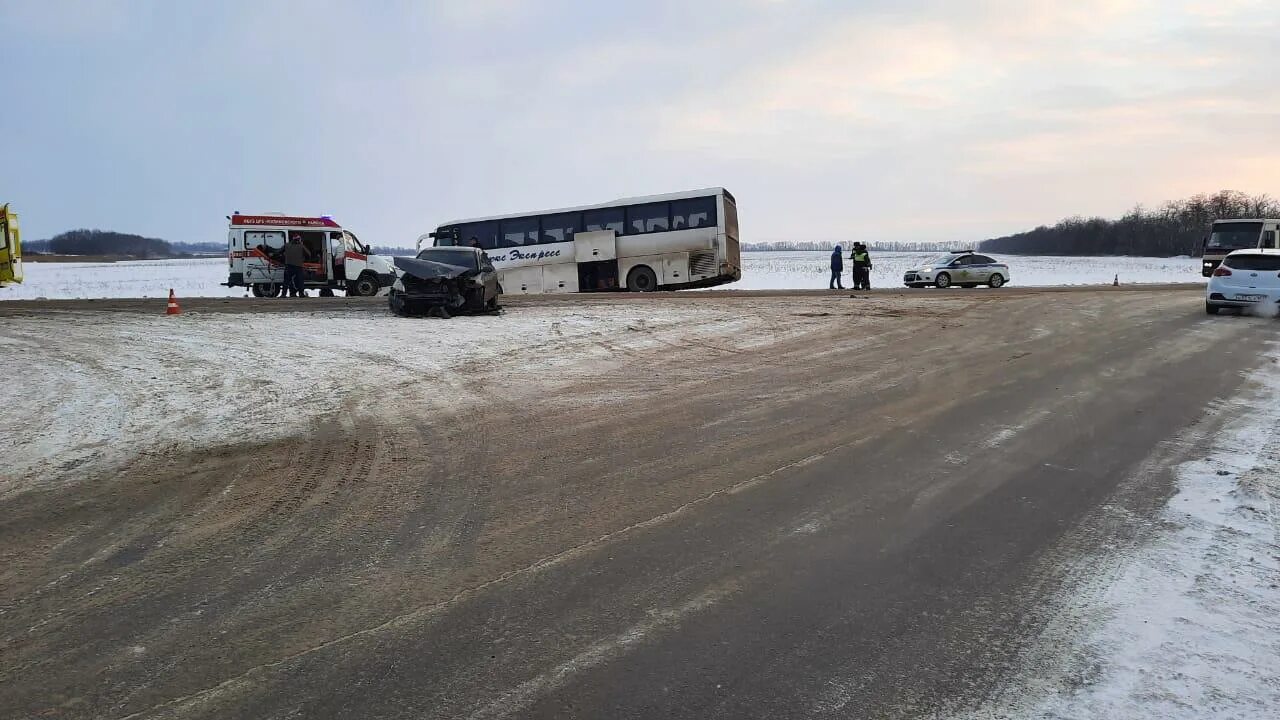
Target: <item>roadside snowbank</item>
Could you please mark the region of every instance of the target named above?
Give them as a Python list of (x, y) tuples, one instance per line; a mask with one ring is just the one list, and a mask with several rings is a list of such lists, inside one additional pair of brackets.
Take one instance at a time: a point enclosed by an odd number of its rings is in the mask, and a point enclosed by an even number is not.
[(1164, 509), (1154, 540), (1120, 561), (1112, 573), (1103, 572), (1065, 603), (1053, 627), (1040, 638), (1032, 656), (1057, 660), (1058, 666), (1031, 662), (1001, 691), (992, 706), (967, 716), (985, 718), (1145, 718), (1160, 719), (1245, 718), (1270, 719), (1280, 717), (1280, 459), (1280, 369), (1280, 352), (1274, 345), (1263, 368), (1253, 373), (1246, 389), (1223, 409), (1233, 417), (1213, 440), (1206, 455), (1176, 468), (1177, 492)]
[[(239, 297), (249, 295), (244, 288), (229, 288), (219, 285), (227, 280), (227, 264), (224, 258), (102, 263), (25, 263), (25, 283), (5, 288), (0, 299), (164, 297), (172, 287), (179, 297)], [(1144, 283), (1203, 282), (1198, 258), (1084, 257), (1003, 257), (1011, 265), (1014, 286), (1110, 284), (1117, 274), (1123, 284)], [(720, 289), (787, 289), (826, 288), (829, 277), (828, 252), (743, 252), (744, 279)], [(919, 264), (934, 253), (876, 253), (872, 287), (900, 289), (903, 272)], [(850, 276), (845, 270), (846, 285)]]

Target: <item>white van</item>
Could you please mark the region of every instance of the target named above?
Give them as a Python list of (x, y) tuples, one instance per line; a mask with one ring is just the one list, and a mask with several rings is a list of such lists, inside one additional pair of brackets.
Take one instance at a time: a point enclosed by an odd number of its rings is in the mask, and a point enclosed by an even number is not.
[(287, 241), (295, 235), (300, 237), (309, 257), (304, 266), (306, 287), (320, 290), (320, 295), (332, 295), (334, 290), (343, 290), (349, 295), (372, 296), (395, 281), (391, 256), (374, 255), (370, 249), (328, 216), (302, 217), (271, 214), (243, 215), (238, 212), (228, 217), (230, 222), (228, 240), (229, 276), (226, 287), (248, 287), (256, 297), (273, 297), (281, 294), (284, 275), (283, 250)]

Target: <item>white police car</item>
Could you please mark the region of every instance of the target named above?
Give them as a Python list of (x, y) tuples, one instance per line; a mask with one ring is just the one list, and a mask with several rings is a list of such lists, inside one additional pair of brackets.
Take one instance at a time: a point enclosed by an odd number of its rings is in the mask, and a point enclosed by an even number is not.
[(909, 287), (920, 288), (932, 285), (939, 288), (957, 286), (969, 288), (984, 284), (997, 289), (1010, 280), (1009, 267), (990, 257), (970, 251), (956, 251), (932, 258), (915, 269), (908, 270), (904, 275), (904, 284)]
[(1235, 308), (1271, 317), (1280, 314), (1280, 249), (1245, 249), (1229, 253), (1212, 273), (1206, 287), (1206, 313), (1217, 314), (1222, 308)]

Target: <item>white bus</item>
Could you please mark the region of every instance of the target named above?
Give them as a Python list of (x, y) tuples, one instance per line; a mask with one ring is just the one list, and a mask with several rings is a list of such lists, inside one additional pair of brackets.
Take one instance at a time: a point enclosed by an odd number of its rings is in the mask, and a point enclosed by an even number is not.
[(647, 291), (705, 287), (736, 281), (742, 276), (736, 204), (732, 195), (722, 187), (626, 199), (586, 206), (447, 222), (418, 241), (433, 237), (435, 245), (477, 245), (484, 249), (498, 271), (503, 294), (558, 293), (615, 290)]

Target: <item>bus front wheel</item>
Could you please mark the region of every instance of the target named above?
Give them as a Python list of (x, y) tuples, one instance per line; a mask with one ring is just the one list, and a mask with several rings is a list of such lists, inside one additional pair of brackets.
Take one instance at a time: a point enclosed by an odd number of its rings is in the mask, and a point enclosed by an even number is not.
[(650, 267), (641, 265), (634, 268), (628, 273), (626, 286), (628, 291), (637, 292), (650, 292), (656, 290), (658, 283), (656, 274)]

